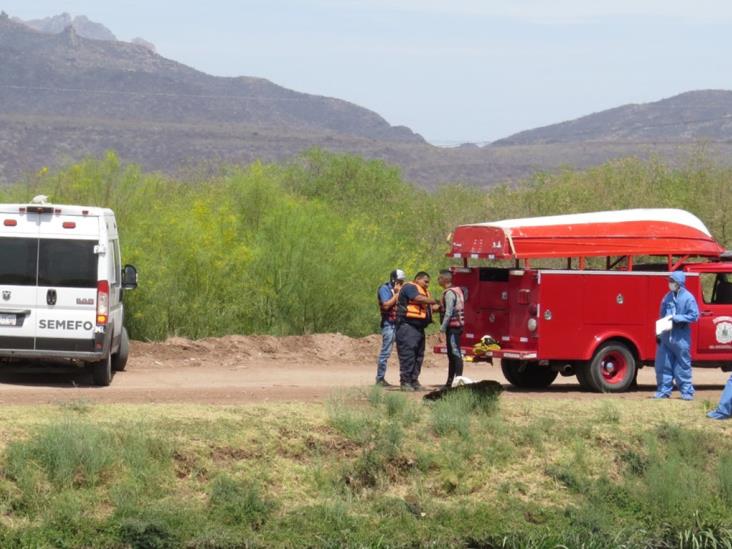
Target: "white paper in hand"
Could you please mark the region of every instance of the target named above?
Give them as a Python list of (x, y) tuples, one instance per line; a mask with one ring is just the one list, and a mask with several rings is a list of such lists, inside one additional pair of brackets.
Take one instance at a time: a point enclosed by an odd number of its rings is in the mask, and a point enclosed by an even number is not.
[(656, 335), (659, 336), (664, 332), (672, 330), (672, 316), (667, 316), (656, 321)]

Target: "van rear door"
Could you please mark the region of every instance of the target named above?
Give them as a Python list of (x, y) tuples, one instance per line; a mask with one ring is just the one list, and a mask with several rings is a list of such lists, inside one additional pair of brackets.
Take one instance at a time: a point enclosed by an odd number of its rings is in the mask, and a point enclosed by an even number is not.
[(38, 250), (38, 274), (37, 301), (39, 314), (36, 341), (36, 350), (94, 352), (94, 328), (96, 324), (96, 307), (98, 274), (99, 218), (86, 216), (44, 215), (40, 225), (40, 236)]
[[(37, 322), (36, 301), (36, 280), (38, 239), (37, 237), (37, 225), (25, 223), (17, 216), (12, 216), (16, 224), (4, 226), (0, 238), (0, 350), (33, 350)], [(10, 217), (3, 214), (2, 217)]]

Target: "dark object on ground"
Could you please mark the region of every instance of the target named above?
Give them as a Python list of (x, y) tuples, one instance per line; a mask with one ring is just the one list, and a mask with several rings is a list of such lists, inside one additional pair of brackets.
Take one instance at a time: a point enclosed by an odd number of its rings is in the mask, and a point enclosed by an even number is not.
[(470, 391), (485, 395), (498, 395), (503, 391), (503, 387), (499, 382), (491, 380), (485, 380), (479, 382), (447, 388), (443, 387), (439, 389), (426, 394), (423, 398), (426, 400), (436, 401), (442, 398), (446, 395), (461, 391)]

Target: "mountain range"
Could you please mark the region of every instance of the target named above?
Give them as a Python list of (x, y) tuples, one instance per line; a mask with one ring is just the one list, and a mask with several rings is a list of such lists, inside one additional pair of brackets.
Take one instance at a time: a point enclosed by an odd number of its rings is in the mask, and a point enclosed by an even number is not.
[(429, 188), (446, 181), (486, 186), (525, 177), (538, 170), (553, 170), (565, 165), (587, 167), (620, 156), (664, 156), (675, 162), (689, 155), (701, 140), (707, 143), (707, 153), (724, 162), (732, 157), (732, 91), (698, 91), (643, 105), (628, 105), (559, 124), (522, 132), (483, 146), (469, 144), (449, 149), (434, 147), (409, 128), (391, 125), (375, 112), (343, 100), (293, 91), (261, 78), (244, 76), (236, 78), (212, 76), (156, 54), (153, 45), (139, 38), (133, 43), (119, 41), (109, 29), (84, 17), (65, 14), (41, 20), (23, 21), (0, 14), (0, 181), (10, 182), (44, 166), (57, 166), (114, 148), (124, 160), (138, 162), (148, 169), (172, 171), (208, 162), (248, 163), (256, 159), (282, 161), (312, 146), (382, 159), (400, 166), (408, 179)]
[(521, 132), (494, 142), (493, 145), (531, 145), (555, 143), (598, 142), (687, 142), (693, 140), (732, 141), (732, 91), (722, 90), (707, 90), (683, 93), (667, 99), (643, 104), (630, 104), (586, 116), (573, 120)]

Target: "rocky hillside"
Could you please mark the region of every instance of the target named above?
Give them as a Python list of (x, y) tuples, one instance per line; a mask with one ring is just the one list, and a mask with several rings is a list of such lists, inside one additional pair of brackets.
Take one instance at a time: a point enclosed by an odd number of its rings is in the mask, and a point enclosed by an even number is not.
[(294, 92), (263, 79), (246, 77), (236, 78), (213, 77), (155, 54), (148, 48), (129, 43), (83, 38), (71, 25), (59, 34), (43, 34), (5, 17), (0, 20), (0, 80), (4, 85), (0, 90), (0, 108), (3, 114), (38, 116), (68, 116), (75, 120), (82, 119), (157, 122), (162, 123), (247, 125), (301, 132), (316, 130), (393, 141), (422, 142), (421, 138), (405, 128), (394, 128), (376, 113), (340, 100)]
[(554, 143), (607, 142), (626, 142), (655, 143), (674, 142), (681, 143), (695, 140), (724, 141), (732, 140), (732, 91), (722, 90), (705, 90), (689, 92), (651, 103), (626, 105), (557, 124), (521, 132), (493, 143), (493, 145), (530, 145)]
[(486, 146), (468, 145), (452, 149), (435, 148), (407, 127), (393, 126), (375, 112), (342, 100), (296, 92), (258, 77), (225, 78), (211, 76), (156, 54), (153, 45), (140, 39), (132, 43), (118, 41), (109, 29), (84, 17), (58, 16), (41, 20), (21, 22), (1, 14), (0, 25), (0, 182), (11, 182), (41, 168), (59, 166), (90, 155), (97, 156), (112, 148), (125, 160), (139, 163), (146, 169), (176, 171), (212, 162), (241, 163), (288, 159), (311, 147), (381, 159), (400, 166), (409, 180), (427, 187), (452, 181), (482, 186), (524, 178), (537, 171), (550, 171), (566, 166), (587, 167), (621, 156), (663, 156), (675, 162), (689, 157), (700, 139), (705, 141), (709, 157), (732, 164), (732, 92), (695, 92), (646, 105), (625, 106), (572, 121), (522, 133)]
[(29, 27), (40, 32), (51, 34), (57, 34), (62, 32), (69, 27), (73, 27), (80, 36), (91, 39), (113, 41), (117, 40), (114, 34), (106, 27), (103, 24), (91, 21), (85, 15), (73, 17), (67, 12), (58, 15), (34, 20), (28, 20), (24, 21), (18, 18), (13, 18), (14, 21), (24, 24)]

